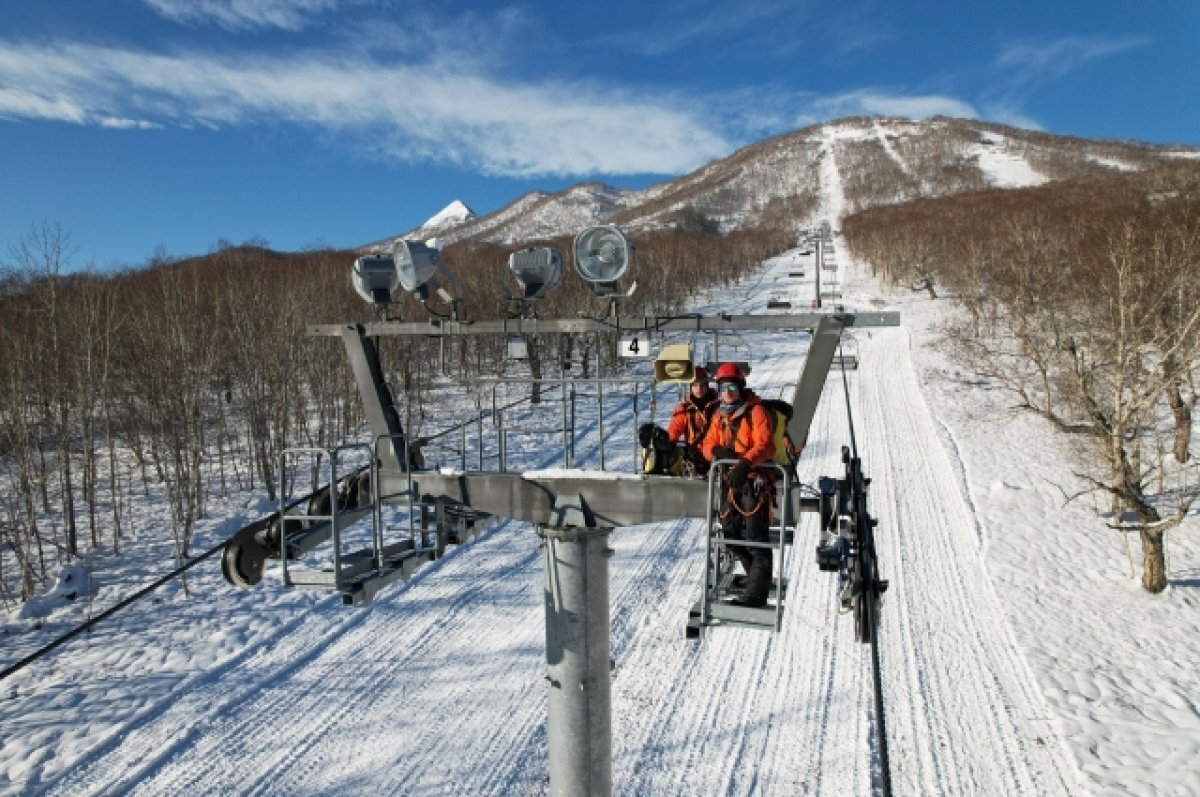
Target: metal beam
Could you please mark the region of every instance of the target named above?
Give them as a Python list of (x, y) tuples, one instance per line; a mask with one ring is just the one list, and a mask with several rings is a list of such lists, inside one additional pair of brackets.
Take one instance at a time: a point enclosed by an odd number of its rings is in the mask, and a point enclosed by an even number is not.
[(838, 346), (844, 326), (841, 315), (825, 315), (813, 334), (800, 379), (797, 384), (792, 398), (793, 414), (787, 428), (790, 437), (798, 445), (804, 445), (807, 441), (810, 426), (820, 400), (829, 370)]
[(538, 528), (544, 538), (546, 659), (549, 689), (547, 731), (549, 754), (549, 783), (551, 796), (606, 797), (611, 794), (611, 702), (609, 576), (609, 528)]
[[(567, 471), (552, 475), (531, 471), (523, 473), (467, 472), (454, 474), (418, 471), (411, 474), (417, 499), (427, 501), (443, 498), (487, 514), (554, 527), (574, 525), (625, 527), (679, 519), (683, 517), (707, 518), (708, 487), (706, 481), (664, 476), (644, 476), (605, 474), (606, 478), (595, 478), (595, 471)], [(408, 475), (380, 471), (381, 500), (407, 500)], [(790, 492), (790, 517), (795, 518), (802, 512), (818, 511), (817, 499), (804, 499), (797, 484)]]
[(380, 443), (377, 454), (384, 468), (403, 471), (407, 466), (407, 459), (403, 453), (407, 444), (391, 392), (385, 381), (376, 346), (365, 333), (362, 325), (340, 325), (335, 327), (338, 335), (342, 337), (372, 433), (375, 438), (386, 437)]
[[(771, 315), (746, 315), (682, 316), (557, 319), (534, 319), (518, 318), (497, 320), (469, 321), (432, 320), (428, 322), (379, 322), (360, 325), (367, 336), (421, 336), (434, 337), (468, 335), (605, 332), (635, 333), (642, 332), (691, 331), (786, 330), (816, 328), (830, 313), (799, 313)], [(900, 322), (898, 311), (836, 312), (844, 327), (871, 327), (898, 326)], [(306, 331), (313, 336), (334, 336), (343, 334), (344, 325), (310, 325)]]
[[(536, 471), (521, 473), (476, 472), (453, 474), (416, 471), (412, 475), (417, 500), (432, 500), (442, 497), (485, 513), (554, 527), (571, 525), (580, 517), (588, 525), (623, 527), (686, 517), (705, 517), (707, 495), (705, 482), (665, 476), (641, 476), (606, 473), (604, 478), (595, 478), (595, 472), (567, 471), (560, 475), (541, 475)], [(407, 487), (407, 475), (380, 471), (381, 496), (403, 493)]]

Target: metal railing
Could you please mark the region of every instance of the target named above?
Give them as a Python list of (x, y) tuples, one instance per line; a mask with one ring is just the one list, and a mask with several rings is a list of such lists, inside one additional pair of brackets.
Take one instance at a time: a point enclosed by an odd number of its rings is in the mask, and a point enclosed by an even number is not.
[[(577, 453), (579, 404), (580, 400), (594, 400), (596, 404), (596, 431), (598, 438), (599, 469), (606, 470), (608, 462), (608, 455), (605, 428), (605, 386), (633, 386), (632, 404), (633, 422), (631, 429), (635, 432), (641, 424), (641, 395), (645, 389), (650, 393), (649, 422), (654, 422), (657, 405), (657, 389), (669, 384), (648, 377), (612, 377), (600, 378), (558, 377), (533, 379), (501, 378), (479, 380), (484, 384), (491, 384), (492, 422), (497, 431), (499, 470), (506, 471), (509, 459), (508, 443), (510, 435), (549, 434), (561, 434), (565, 468), (574, 468), (577, 462)], [(500, 392), (506, 385), (520, 385), (538, 384), (561, 388), (562, 392), (558, 400), (561, 406), (561, 425), (553, 428), (506, 425), (505, 414), (513, 405), (501, 406)]]
[[(710, 607), (720, 585), (721, 576), (719, 562), (720, 547), (769, 548), (775, 550), (779, 573), (776, 593), (774, 627), (775, 632), (781, 631), (785, 594), (785, 578), (790, 569), (787, 550), (789, 529), (794, 524), (790, 517), (791, 503), (789, 499), (791, 488), (791, 474), (789, 469), (775, 462), (762, 463), (758, 468), (771, 468), (782, 474), (775, 487), (778, 506), (778, 527), (769, 521), (767, 530), (768, 538), (766, 542), (725, 538), (718, 519), (721, 502), (720, 486), (724, 472), (730, 467), (739, 463), (738, 459), (714, 460), (708, 474), (708, 507), (706, 554), (706, 579), (701, 601), (701, 617), (706, 621), (710, 616)], [(770, 541), (772, 531), (778, 531), (778, 540)]]
[[(282, 579), (285, 586), (292, 586), (293, 582), (289, 570), (287, 523), (289, 519), (298, 523), (327, 521), (330, 525), (330, 534), (332, 541), (332, 563), (333, 571), (332, 586), (340, 592), (343, 588), (341, 567), (342, 563), (341, 539), (342, 527), (340, 521), (347, 512), (347, 508), (342, 507), (338, 487), (340, 481), (352, 473), (339, 474), (338, 465), (346, 452), (355, 451), (366, 454), (372, 489), (377, 489), (378, 480), (376, 458), (371, 445), (364, 443), (351, 443), (332, 448), (314, 447), (295, 447), (284, 449), (279, 456), (279, 520)], [(323, 460), (328, 473), (329, 514), (310, 514), (305, 506), (304, 514), (288, 512), (299, 504), (289, 505), (287, 499), (288, 459), (304, 455), (314, 456), (317, 460), (313, 467), (319, 471)], [(372, 542), (380, 540), (377, 512), (372, 512), (373, 525)], [(361, 473), (361, 465), (355, 465), (355, 472)]]

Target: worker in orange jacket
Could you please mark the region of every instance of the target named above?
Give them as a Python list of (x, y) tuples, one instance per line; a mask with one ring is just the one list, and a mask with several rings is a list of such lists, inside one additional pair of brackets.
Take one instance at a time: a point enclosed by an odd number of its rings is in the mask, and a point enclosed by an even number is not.
[(670, 442), (682, 448), (696, 475), (705, 476), (709, 468), (709, 459), (701, 452), (701, 445), (719, 403), (716, 392), (711, 388), (707, 369), (695, 366), (693, 379), (687, 397), (676, 405), (667, 427), (667, 435)]
[(771, 548), (738, 545), (737, 541), (769, 544), (769, 519), (774, 480), (772, 469), (760, 467), (772, 461), (775, 453), (772, 418), (755, 393), (747, 388), (744, 374), (735, 363), (722, 363), (714, 376), (718, 386), (719, 405), (702, 442), (701, 449), (708, 461), (735, 460), (722, 474), (720, 518), (725, 540), (735, 542), (727, 547), (742, 565), (746, 575), (742, 595), (730, 602), (736, 605), (755, 607), (765, 606), (772, 580), (773, 557)]

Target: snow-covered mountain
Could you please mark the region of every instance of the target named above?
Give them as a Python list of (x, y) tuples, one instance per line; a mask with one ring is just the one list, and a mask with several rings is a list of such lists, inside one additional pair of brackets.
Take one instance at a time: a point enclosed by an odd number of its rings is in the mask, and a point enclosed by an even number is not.
[(640, 190), (622, 189), (596, 182), (584, 182), (553, 194), (532, 192), (485, 216), (452, 213), (455, 203), (416, 229), (378, 243), (389, 243), (398, 237), (425, 238), (435, 234), (446, 243), (471, 239), (496, 243), (529, 242), (573, 233), (590, 224), (615, 222), (632, 231), (670, 226), (687, 214), (702, 214), (727, 230), (779, 222), (805, 226), (819, 216), (820, 168), (827, 159), (836, 158), (842, 177), (847, 212), (929, 196), (939, 196), (987, 188), (1019, 188), (1072, 177), (1096, 176), (1143, 168), (1183, 151), (1131, 142), (1080, 139), (971, 120), (936, 117), (925, 121), (854, 117), (816, 125), (747, 146), (696, 171)]
[(453, 229), (478, 217), (463, 201), (456, 199), (421, 225), (408, 233), (403, 237), (413, 239), (421, 239), (437, 236), (448, 230)]

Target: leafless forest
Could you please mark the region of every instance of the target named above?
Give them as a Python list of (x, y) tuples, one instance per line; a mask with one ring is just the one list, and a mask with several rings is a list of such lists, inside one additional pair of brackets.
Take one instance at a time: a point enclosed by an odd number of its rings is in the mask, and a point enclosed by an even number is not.
[(1179, 524), (1196, 499), (1198, 475), (1191, 446), (1200, 348), (1200, 168), (1193, 161), (1181, 162), (1105, 179), (1069, 179), (1023, 190), (986, 190), (869, 209), (843, 220), (843, 233), (853, 254), (870, 263), (889, 282), (955, 300), (965, 311), (946, 329), (946, 345), (972, 372), (1010, 391), (1017, 406), (1045, 417), (1077, 443), (1077, 471), (1094, 490), (1108, 495), (1113, 528), (1140, 537), (1143, 555), (1143, 588), (1154, 593), (1165, 589), (1164, 535)]
[[(161, 522), (179, 557), (187, 557), (195, 526), (213, 497), (244, 490), (276, 491), (278, 453), (288, 445), (330, 446), (359, 433), (362, 413), (342, 348), (327, 338), (306, 336), (305, 325), (375, 320), (372, 312), (351, 289), (349, 275), (355, 252), (322, 250), (285, 255), (257, 245), (224, 245), (208, 256), (176, 261), (160, 256), (144, 267), (110, 275), (71, 271), (71, 235), (60, 227), (45, 225), (12, 246), (0, 288), (0, 460), (0, 597), (7, 606), (29, 597), (55, 576), (57, 566), (91, 550), (119, 553), (127, 543), (127, 508), (133, 495), (165, 490), (171, 514)], [(794, 242), (795, 232), (746, 231), (720, 236), (702, 213), (683, 212), (670, 230), (636, 237), (639, 289), (622, 312), (669, 314), (687, 305), (679, 286), (720, 285)], [(392, 338), (381, 347), (388, 378), (416, 433), (457, 419), (427, 417), (444, 363), (436, 341)], [(463, 318), (497, 318), (505, 312), (499, 291), (510, 249), (465, 243), (447, 247), (444, 260), (463, 281)], [(579, 370), (609, 367), (612, 348), (593, 336), (533, 336), (528, 366), (536, 373), (544, 362), (570, 362)], [(475, 337), (453, 343), (444, 365), (450, 375), (502, 373), (505, 342)], [(564, 279), (562, 287), (540, 303), (539, 314), (557, 317), (602, 313), (605, 308), (575, 280)], [(408, 321), (429, 317), (411, 298), (391, 312)], [(547, 242), (569, 252), (571, 239)]]

